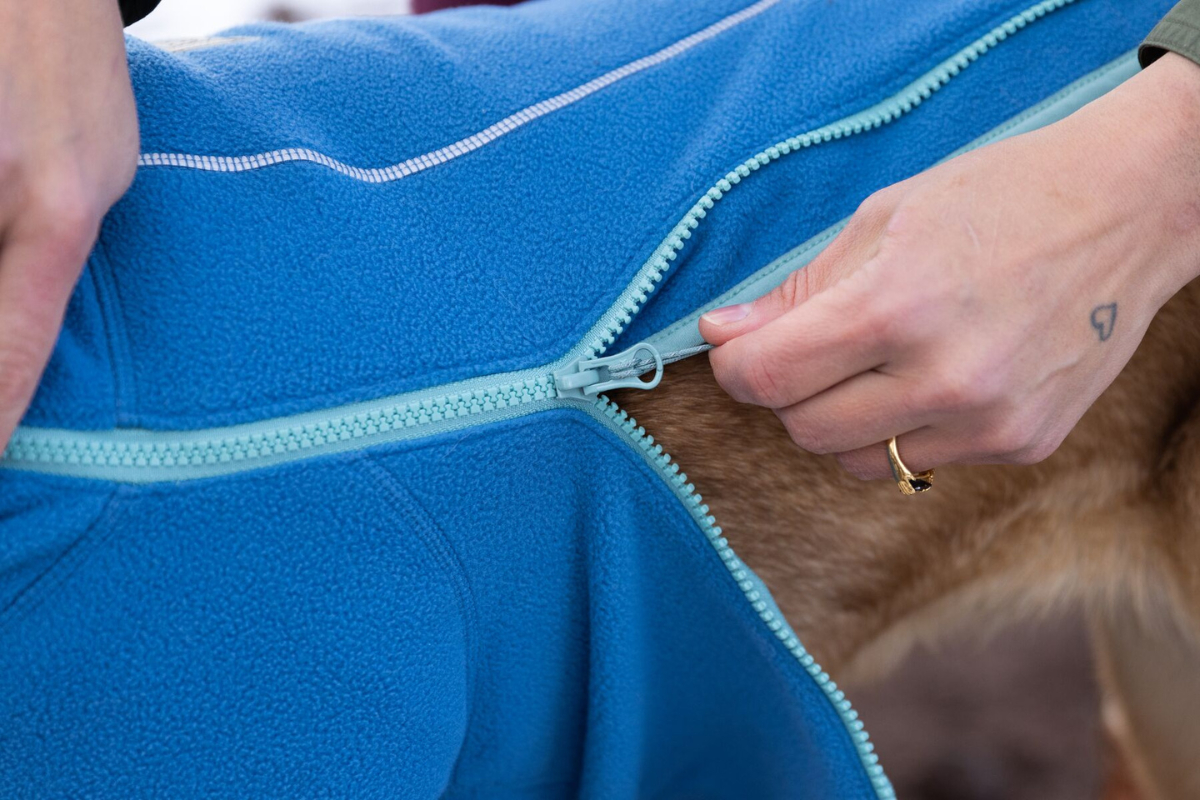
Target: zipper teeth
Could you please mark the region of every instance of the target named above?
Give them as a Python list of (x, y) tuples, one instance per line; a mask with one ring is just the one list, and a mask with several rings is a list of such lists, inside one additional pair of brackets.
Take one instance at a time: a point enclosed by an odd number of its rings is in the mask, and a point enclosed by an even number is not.
[[(106, 440), (37, 433), (37, 429), (19, 428), (2, 459), (29, 463), (117, 467), (204, 466), (312, 450), (327, 445), (451, 419), (463, 418), (557, 397), (552, 373), (537, 377), (273, 429), (223, 437), (168, 441)], [(664, 239), (608, 314), (607, 324), (598, 326), (580, 351), (586, 359), (599, 356), (617, 339), (644, 305), (695, 230), (717, 202), (753, 172), (793, 152), (881, 127), (909, 113), (982, 55), (1030, 23), (1076, 0), (1043, 0), (1003, 22), (891, 98), (854, 115), (779, 142), (738, 164), (704, 193)], [(736, 555), (699, 494), (676, 463), (632, 417), (603, 395), (594, 400), (595, 409), (639, 448), (691, 514), (758, 615), (818, 685), (841, 718), (879, 800), (895, 800), (896, 794), (880, 763), (863, 724), (842, 691), (802, 645), (790, 627), (759, 592), (747, 568)]]
[(476, 389), (259, 432), (251, 432), (223, 437), (151, 442), (64, 438), (37, 433), (35, 429), (24, 429), (10, 444), (6, 457), (19, 462), (80, 466), (117, 467), (186, 467), (208, 466), (303, 452), (333, 444), (386, 434), (428, 424), (464, 418), (549, 399), (555, 396), (552, 375)]
[(879, 761), (864, 725), (843, 692), (807, 651), (783, 618), (761, 594), (750, 577), (749, 570), (732, 549), (721, 528), (693, 484), (688, 482), (687, 476), (672, 458), (636, 420), (602, 394), (595, 402), (596, 410), (627, 435), (659, 472), (702, 530), (733, 578), (763, 622), (796, 659), (823, 692), (841, 718), (879, 800), (895, 800), (896, 794)]
[(861, 112), (807, 132), (782, 140), (740, 163), (721, 178), (693, 205), (651, 255), (635, 282), (634, 290), (617, 309), (608, 329), (600, 332), (588, 344), (584, 354), (589, 357), (600, 355), (617, 339), (640, 309), (676, 259), (694, 230), (720, 200), (744, 179), (759, 169), (789, 154), (823, 143), (880, 128), (910, 112), (981, 56), (1016, 32), (1045, 15), (1075, 2), (1075, 0), (1044, 0), (1011, 17), (915, 81), (898, 94)]
[[(110, 436), (19, 427), (1, 460), (29, 465), (139, 468), (205, 466), (251, 461), (256, 458), (312, 452), (324, 445), (357, 440), (379, 432), (399, 431), (442, 419), (469, 417), (498, 408), (507, 408), (556, 397), (552, 373), (534, 378), (360, 411), (330, 411), (331, 417), (261, 430), (255, 422), (254, 429), (240, 433), (196, 435), (157, 433), (151, 442), (140, 437), (144, 432), (117, 429)], [(1043, 0), (1003, 22), (892, 97), (854, 115), (779, 142), (738, 164), (702, 195), (655, 250), (636, 277), (576, 351), (591, 359), (603, 353), (622, 333), (653, 292), (694, 231), (718, 201), (753, 172), (793, 152), (881, 127), (908, 113), (983, 54), (1030, 23), (1076, 0)]]
[[(618, 338), (645, 303), (708, 212), (745, 177), (791, 153), (820, 144), (879, 128), (909, 113), (985, 53), (1032, 22), (1076, 0), (1043, 0), (1000, 24), (893, 97), (852, 116), (784, 140), (743, 161), (720, 179), (698, 200), (654, 251), (622, 304), (615, 308), (609, 325), (586, 344), (585, 357), (598, 357)], [(748, 570), (730, 546), (714, 516), (680, 467), (629, 414), (603, 395), (594, 401), (600, 413), (629, 437), (657, 469), (697, 523), (758, 615), (821, 689), (841, 719), (879, 800), (896, 800), (896, 794), (879, 761), (865, 727), (842, 690), (807, 651), (786, 622), (760, 594)]]

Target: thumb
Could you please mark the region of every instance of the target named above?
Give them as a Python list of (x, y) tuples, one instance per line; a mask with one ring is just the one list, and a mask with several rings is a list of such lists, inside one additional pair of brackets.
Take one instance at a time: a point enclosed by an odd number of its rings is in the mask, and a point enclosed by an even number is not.
[(878, 252), (881, 235), (901, 196), (894, 187), (874, 194), (860, 206), (847, 225), (822, 252), (807, 265), (793, 272), (775, 289), (754, 301), (715, 309), (704, 314), (699, 320), (699, 331), (707, 342), (718, 346), (762, 327), (835, 284), (844, 276), (853, 272)]
[(720, 345), (758, 329), (794, 308), (820, 289), (813, 280), (809, 268), (801, 268), (788, 275), (784, 282), (767, 294), (753, 301), (714, 309), (702, 315), (699, 321), (699, 332), (709, 344)]

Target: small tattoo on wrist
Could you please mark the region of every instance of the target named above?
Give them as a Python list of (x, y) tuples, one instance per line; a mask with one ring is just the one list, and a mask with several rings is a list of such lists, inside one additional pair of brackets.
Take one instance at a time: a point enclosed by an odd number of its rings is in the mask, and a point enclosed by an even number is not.
[(1117, 302), (1096, 306), (1092, 311), (1090, 317), (1091, 325), (1098, 333), (1100, 342), (1106, 341), (1112, 335), (1117, 315)]

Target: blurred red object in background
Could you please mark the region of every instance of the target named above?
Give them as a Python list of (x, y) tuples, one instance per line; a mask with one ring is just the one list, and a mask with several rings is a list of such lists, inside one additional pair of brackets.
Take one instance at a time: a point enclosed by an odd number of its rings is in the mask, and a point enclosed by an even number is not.
[(448, 8), (473, 5), (514, 5), (522, 0), (412, 0), (411, 9), (413, 13), (423, 13)]

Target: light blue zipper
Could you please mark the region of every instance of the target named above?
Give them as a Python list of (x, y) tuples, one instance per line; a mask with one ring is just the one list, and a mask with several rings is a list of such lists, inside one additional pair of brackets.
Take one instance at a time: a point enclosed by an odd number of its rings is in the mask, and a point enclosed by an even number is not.
[[(653, 388), (661, 378), (664, 364), (706, 350), (694, 325), (707, 308), (759, 296), (818, 254), (840, 230), (841, 222), (767, 266), (719, 298), (651, 338), (613, 356), (603, 355), (646, 301), (694, 231), (718, 201), (753, 172), (793, 152), (882, 126), (909, 112), (980, 56), (1027, 24), (1075, 0), (1044, 0), (1001, 24), (888, 99), (854, 115), (770, 146), (727, 173), (698, 200), (666, 237), (615, 302), (568, 354), (545, 367), (487, 376), (412, 393), (256, 423), (197, 431), (112, 430), (95, 432), (19, 427), (0, 462), (0, 468), (127, 483), (191, 480), (252, 470), (292, 461), (415, 438), (562, 407), (579, 408), (626, 439), (685, 505), (761, 619), (821, 688), (841, 718), (880, 800), (893, 800), (895, 793), (879, 764), (863, 725), (839, 688), (805, 650), (757, 576), (735, 555), (699, 494), (660, 445), (602, 393), (616, 388)], [(1087, 76), (963, 149), (969, 149), (1058, 120), (1116, 85), (1137, 70), (1132, 53)], [(637, 377), (652, 369), (655, 374), (647, 381)]]
[[(294, 460), (426, 436), (570, 404), (620, 386), (652, 388), (658, 381), (633, 381), (636, 376), (707, 349), (695, 324), (700, 314), (711, 307), (759, 296), (817, 255), (845, 224), (839, 223), (763, 268), (734, 289), (627, 352), (598, 360), (634, 317), (696, 229), (720, 199), (754, 171), (793, 152), (884, 125), (913, 109), (970, 63), (1022, 26), (1074, 0), (1045, 0), (1000, 25), (906, 87), (896, 95), (861, 112), (775, 144), (735, 167), (706, 191), (663, 240), (615, 302), (571, 351), (552, 364), (532, 369), (490, 375), (410, 393), (313, 412), (234, 426), (191, 431), (156, 431), (137, 429), (90, 431), (19, 427), (0, 461), (0, 467), (130, 483), (190, 480), (267, 467)], [(1059, 119), (1114, 86), (1138, 69), (1131, 53), (1084, 78), (968, 146), (965, 150)], [(604, 370), (606, 386), (589, 391), (573, 377), (569, 389), (557, 386), (566, 372), (588, 373), (587, 361)]]

